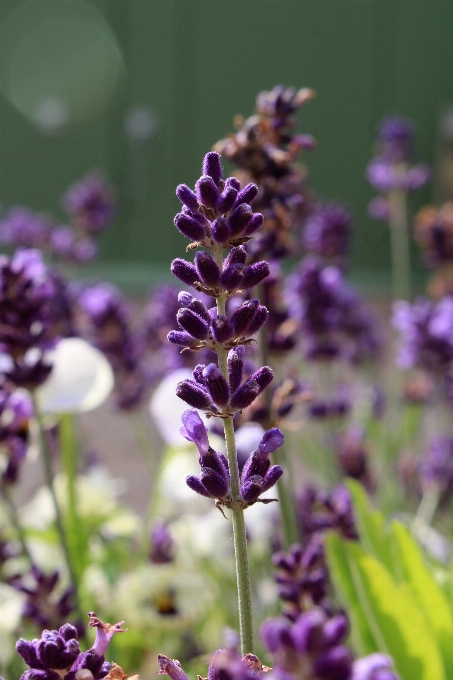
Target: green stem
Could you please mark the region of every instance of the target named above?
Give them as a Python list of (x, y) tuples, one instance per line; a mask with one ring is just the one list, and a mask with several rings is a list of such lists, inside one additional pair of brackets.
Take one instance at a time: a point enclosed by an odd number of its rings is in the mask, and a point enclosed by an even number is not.
[(21, 545), (22, 550), (25, 555), (28, 559), (30, 564), (34, 564), (32, 558), (26, 542), (24, 529), (20, 523), (15, 506), (13, 502), (8, 488), (4, 487), (2, 491), (5, 500), (8, 507), (9, 512), (12, 525), (16, 531), (18, 539)]
[(66, 414), (61, 415), (59, 425), (59, 437), (62, 460), (62, 467), (65, 473), (67, 482), (67, 511), (66, 522), (68, 551), (70, 555), (70, 562), (72, 566), (74, 574), (76, 587), (78, 587), (82, 562), (83, 547), (80, 540), (80, 521), (78, 517), (77, 502), (77, 491), (76, 487), (77, 475), (77, 449), (75, 437), (73, 418), (72, 414)]
[[(251, 591), (245, 519), (244, 510), (241, 506), (240, 482), (233, 423), (233, 417), (224, 418), (224, 428), (231, 485), (233, 525), (233, 537), (236, 565), (241, 648), (242, 654), (254, 653), (254, 645)], [(228, 380), (227, 356), (227, 350), (218, 344), (217, 349), (219, 368), (224, 377)], [(226, 293), (217, 298), (217, 311), (219, 315), (224, 315), (226, 306)], [(214, 256), (220, 269), (222, 269), (223, 258), (221, 246), (214, 249)]]
[(407, 206), (407, 199), (405, 191), (395, 190), (389, 193), (389, 223), (391, 235), (392, 269), (392, 277), (393, 299), (410, 299), (410, 260), (409, 237)]
[(40, 448), (43, 460), (46, 483), (50, 492), (54, 508), (55, 516), (55, 522), (68, 572), (70, 580), (74, 586), (74, 597), (77, 611), (82, 621), (85, 617), (82, 614), (79, 598), (79, 594), (77, 576), (72, 564), (71, 557), (66, 537), (61, 513), (54, 486), (50, 451), (45, 437), (40, 414), (36, 401), (34, 399), (35, 415), (38, 425)]

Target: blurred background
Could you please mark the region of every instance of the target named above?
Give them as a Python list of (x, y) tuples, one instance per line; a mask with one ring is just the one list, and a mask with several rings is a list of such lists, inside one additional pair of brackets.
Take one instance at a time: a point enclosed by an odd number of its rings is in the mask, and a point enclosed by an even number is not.
[[(416, 159), (434, 166), (434, 181), (413, 197), (413, 211), (425, 203), (453, 198), (453, 76), (453, 4), (447, 0), (303, 0), (53, 0), (2, 0), (0, 7), (0, 201), (5, 211), (16, 204), (62, 216), (59, 201), (67, 186), (93, 168), (100, 168), (118, 189), (119, 211), (114, 227), (103, 234), (100, 260), (87, 271), (108, 278), (126, 289), (140, 291), (168, 275), (169, 259), (180, 256), (186, 241), (171, 224), (179, 205), (173, 190), (180, 181), (191, 185), (198, 176), (203, 155), (216, 141), (232, 131), (235, 114), (251, 115), (256, 94), (277, 84), (314, 88), (318, 96), (299, 113), (299, 131), (316, 136), (318, 148), (303, 158), (309, 169), (312, 185), (320, 198), (343, 200), (355, 214), (352, 278), (368, 289), (385, 288), (389, 281), (390, 249), (388, 228), (368, 218), (366, 206), (373, 193), (363, 174), (372, 152), (377, 122), (389, 111), (412, 118), (417, 126)], [(414, 249), (412, 263), (418, 268), (419, 255)]]

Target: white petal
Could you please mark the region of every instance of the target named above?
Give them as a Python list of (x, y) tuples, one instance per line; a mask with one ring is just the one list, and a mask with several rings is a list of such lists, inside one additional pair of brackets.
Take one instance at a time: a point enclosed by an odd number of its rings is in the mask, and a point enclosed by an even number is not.
[(39, 407), (42, 413), (70, 413), (90, 411), (96, 408), (106, 400), (113, 388), (114, 382), (113, 370), (104, 355), (97, 349), (81, 338), (67, 338), (61, 340), (50, 356), (53, 366), (51, 373), (45, 383), (37, 389), (36, 394)]
[[(187, 379), (193, 379), (192, 371), (188, 369), (182, 368), (171, 373), (161, 381), (150, 400), (149, 411), (162, 438), (167, 444), (180, 448), (191, 444), (180, 435), (180, 429), (182, 424), (181, 419), (183, 412), (190, 408), (186, 403), (177, 396), (175, 392), (177, 384), (181, 381)], [(206, 422), (204, 415), (200, 413), (201, 418)]]

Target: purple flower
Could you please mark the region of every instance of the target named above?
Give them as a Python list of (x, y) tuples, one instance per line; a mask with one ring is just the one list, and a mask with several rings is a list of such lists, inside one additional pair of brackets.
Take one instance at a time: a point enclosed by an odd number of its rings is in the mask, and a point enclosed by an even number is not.
[(335, 203), (331, 203), (324, 206), (322, 205), (318, 206), (314, 214), (306, 220), (303, 237), (304, 245), (307, 250), (324, 258), (329, 259), (347, 256), (349, 249), (349, 241), (352, 228), (352, 216), (346, 208), (339, 204)]
[(437, 304), (423, 298), (418, 298), (412, 303), (400, 300), (395, 302), (392, 320), (392, 324), (401, 334), (397, 359), (398, 366), (404, 369), (415, 367), (420, 367), (437, 374), (444, 372), (450, 365), (453, 358), (453, 296), (445, 296)]
[(247, 502), (255, 502), (259, 497), (263, 493), (274, 486), (283, 473), (283, 469), (278, 465), (271, 466), (269, 458), (269, 454), (284, 444), (284, 434), (277, 428), (272, 428), (264, 434), (258, 446), (257, 450), (251, 453), (243, 468), (241, 478), (241, 496)]
[(430, 442), (428, 449), (420, 461), (419, 470), (420, 479), (422, 488), (425, 489), (434, 485), (438, 487), (445, 501), (453, 491), (453, 437), (447, 436), (437, 438)]
[(181, 417), (183, 425), (180, 430), (181, 435), (189, 441), (195, 443), (201, 456), (208, 454), (209, 444), (207, 430), (196, 410), (186, 410)]
[(0, 442), (3, 448), (3, 452), (6, 458), (6, 463), (0, 475), (0, 484), (10, 484), (17, 481), (20, 465), (25, 457), (28, 445), (29, 423), (34, 411), (32, 401), (29, 395), (25, 392), (18, 390), (11, 392), (0, 390)]
[(174, 559), (174, 543), (166, 525), (161, 523), (156, 525), (153, 529), (151, 537), (151, 549), (149, 557), (151, 562), (154, 564), (164, 564), (172, 562)]
[(393, 669), (392, 659), (385, 654), (376, 652), (365, 657), (355, 660), (353, 664), (353, 670), (351, 680), (397, 680), (400, 678)]
[(67, 192), (62, 199), (62, 206), (74, 220), (78, 229), (87, 234), (97, 234), (106, 228), (113, 219), (116, 211), (116, 201), (112, 187), (108, 185), (101, 173), (95, 172), (90, 172), (84, 178), (70, 186)]
[(50, 220), (44, 215), (33, 212), (26, 207), (17, 206), (10, 209), (0, 222), (0, 242), (26, 248), (41, 248), (45, 246), (48, 240), (51, 226)]
[(382, 155), (387, 159), (393, 162), (406, 162), (411, 160), (415, 135), (415, 125), (410, 119), (397, 115), (388, 115), (380, 121), (378, 128), (377, 136)]

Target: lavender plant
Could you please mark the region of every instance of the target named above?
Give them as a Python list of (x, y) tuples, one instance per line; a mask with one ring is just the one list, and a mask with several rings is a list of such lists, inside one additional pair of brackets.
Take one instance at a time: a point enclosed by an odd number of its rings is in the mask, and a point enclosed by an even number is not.
[[(177, 388), (177, 395), (194, 408), (223, 419), (227, 454), (227, 459), (210, 448), (206, 429), (196, 411), (187, 411), (183, 418), (183, 436), (196, 443), (200, 456), (201, 476), (187, 478), (186, 483), (199, 494), (216, 499), (217, 504), (232, 510), (239, 607), (241, 646), (244, 655), (254, 651), (249, 571), (244, 511), (249, 505), (259, 501), (262, 493), (272, 487), (283, 472), (279, 465), (270, 466), (269, 454), (283, 444), (283, 435), (277, 427), (266, 432), (256, 451), (252, 452), (240, 477), (234, 435), (233, 414), (249, 406), (272, 381), (273, 370), (264, 365), (243, 382), (243, 347), (251, 343), (254, 336), (266, 321), (268, 310), (255, 299), (245, 301), (230, 315), (226, 314), (226, 302), (234, 292), (249, 290), (260, 283), (270, 272), (268, 262), (259, 261), (247, 266), (247, 254), (243, 246), (263, 224), (263, 214), (253, 212), (250, 203), (257, 195), (258, 188), (250, 182), (243, 189), (235, 177), (224, 180), (220, 157), (216, 152), (209, 152), (204, 158), (201, 177), (196, 183), (194, 191), (184, 184), (178, 186), (176, 193), (184, 208), (175, 216), (175, 225), (181, 233), (192, 241), (188, 249), (205, 248), (196, 252), (193, 264), (180, 258), (172, 261), (171, 272), (184, 283), (216, 299), (216, 306), (209, 308), (200, 300), (185, 292), (180, 293), (180, 307), (177, 317), (179, 329), (168, 333), (168, 340), (186, 350), (194, 351), (207, 346), (217, 354), (217, 364), (197, 365), (193, 372), (194, 379), (182, 381)], [(227, 247), (229, 251), (225, 259), (223, 254)]]

